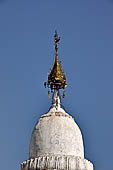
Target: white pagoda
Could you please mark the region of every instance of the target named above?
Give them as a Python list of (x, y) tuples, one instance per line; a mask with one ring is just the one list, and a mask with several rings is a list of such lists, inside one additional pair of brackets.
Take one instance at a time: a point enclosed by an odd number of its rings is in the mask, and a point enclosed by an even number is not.
[[(41, 116), (41, 117), (35, 126), (33, 131), (32, 134), (30, 144), (29, 159), (25, 161), (21, 164), (21, 170), (93, 170), (93, 164), (89, 161), (84, 158), (84, 149), (82, 135), (80, 130), (78, 126), (72, 117), (67, 113), (65, 111), (61, 106), (59, 94), (59, 90), (63, 89), (63, 98), (65, 95), (65, 89), (67, 86), (66, 78), (64, 72), (58, 59), (58, 43), (60, 39), (56, 31), (54, 36), (55, 46), (55, 50), (56, 52), (55, 61), (51, 70), (48, 76), (48, 81), (44, 83), (44, 86), (50, 88), (52, 93), (53, 93), (52, 105), (49, 111), (45, 114)], [(50, 93), (48, 90), (48, 95), (50, 98)]]

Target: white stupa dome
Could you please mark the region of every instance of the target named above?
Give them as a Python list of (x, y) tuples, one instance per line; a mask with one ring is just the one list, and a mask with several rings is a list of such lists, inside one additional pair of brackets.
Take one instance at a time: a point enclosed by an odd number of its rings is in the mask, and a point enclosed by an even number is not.
[(82, 135), (80, 130), (78, 126), (75, 122), (73, 118), (63, 110), (60, 106), (60, 101), (59, 96), (54, 96), (52, 107), (49, 111), (49, 112), (41, 116), (40, 120), (38, 122), (34, 128), (31, 138), (30, 144), (29, 159), (30, 160), (24, 161), (21, 165), (21, 170), (34, 170), (38, 169), (42, 170), (46, 169), (53, 170), (51, 169), (66, 170), (93, 170), (93, 164), (89, 161), (85, 159), (84, 158), (84, 151)]
[(78, 156), (82, 158), (84, 158), (84, 153), (83, 142), (81, 132), (78, 126), (75, 122), (74, 119), (61, 108), (60, 109), (60, 104), (58, 108), (56, 111), (56, 107), (53, 106), (53, 108), (49, 110), (49, 112), (48, 113), (43, 115), (40, 119), (36, 125), (34, 129), (31, 137), (30, 148), (30, 152), (29, 157), (32, 158), (39, 157), (37, 156), (44, 155), (69, 155)]

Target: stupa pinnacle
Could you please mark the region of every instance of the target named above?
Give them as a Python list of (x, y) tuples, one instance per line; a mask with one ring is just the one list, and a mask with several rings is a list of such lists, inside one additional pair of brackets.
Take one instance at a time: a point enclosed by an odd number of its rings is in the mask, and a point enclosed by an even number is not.
[[(65, 75), (62, 69), (58, 59), (58, 43), (60, 39), (58, 36), (57, 32), (55, 32), (55, 52), (56, 50), (55, 60), (54, 64), (48, 76), (48, 80), (44, 84), (46, 88), (46, 86), (51, 89), (52, 92), (54, 92), (54, 98), (53, 96), (52, 106), (48, 112), (46, 114), (42, 115), (40, 119), (35, 126), (31, 137), (29, 152), (29, 159), (25, 161), (21, 164), (21, 170), (93, 170), (93, 164), (89, 161), (84, 158), (84, 149), (82, 135), (80, 130), (78, 126), (72, 117), (61, 108), (60, 105), (59, 90), (61, 89), (65, 90), (66, 86), (67, 86), (66, 79)], [(64, 98), (64, 93), (63, 96)]]
[[(62, 95), (63, 99), (65, 95), (65, 88), (67, 87), (66, 78), (63, 70), (61, 66), (61, 64), (58, 59), (58, 43), (60, 40), (60, 38), (58, 36), (57, 31), (55, 31), (54, 39), (55, 45), (55, 53), (56, 51), (55, 56), (55, 61), (51, 70), (48, 76), (48, 81), (44, 83), (44, 86), (50, 88), (52, 93), (54, 91), (56, 94), (57, 92), (57, 96), (59, 93), (59, 89), (63, 89), (63, 97)], [(48, 95), (50, 98), (50, 93), (48, 90)]]

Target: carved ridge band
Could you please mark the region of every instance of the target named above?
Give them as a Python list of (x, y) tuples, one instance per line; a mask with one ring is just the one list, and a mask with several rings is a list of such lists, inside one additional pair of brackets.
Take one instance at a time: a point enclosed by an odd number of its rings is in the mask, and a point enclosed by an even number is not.
[(39, 156), (39, 157), (32, 159), (24, 161), (21, 165), (21, 170), (42, 170), (46, 169), (65, 170), (93, 170), (93, 164), (89, 161), (85, 159), (79, 157), (69, 156)]

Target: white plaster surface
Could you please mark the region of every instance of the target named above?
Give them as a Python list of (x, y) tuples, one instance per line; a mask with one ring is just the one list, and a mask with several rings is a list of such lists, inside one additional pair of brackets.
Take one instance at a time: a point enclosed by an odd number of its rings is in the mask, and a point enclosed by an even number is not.
[(84, 158), (84, 152), (82, 136), (79, 128), (72, 117), (67, 114), (63, 109), (60, 109), (55, 111), (55, 108), (52, 108), (48, 113), (42, 116), (36, 125), (32, 134), (30, 145), (30, 152), (29, 156), (30, 158), (34, 158), (38, 156), (47, 154), (62, 155), (71, 155), (78, 156), (82, 158)]
[(73, 118), (62, 109), (60, 105), (60, 98), (55, 93), (52, 104), (52, 107), (47, 114), (42, 115), (40, 119), (36, 125), (33, 131), (31, 138), (29, 156), (29, 160), (25, 161), (21, 164), (21, 170), (73, 170), (93, 170), (93, 164), (89, 161), (85, 159), (84, 158), (84, 150), (82, 136), (81, 132), (78, 126), (75, 122)]

